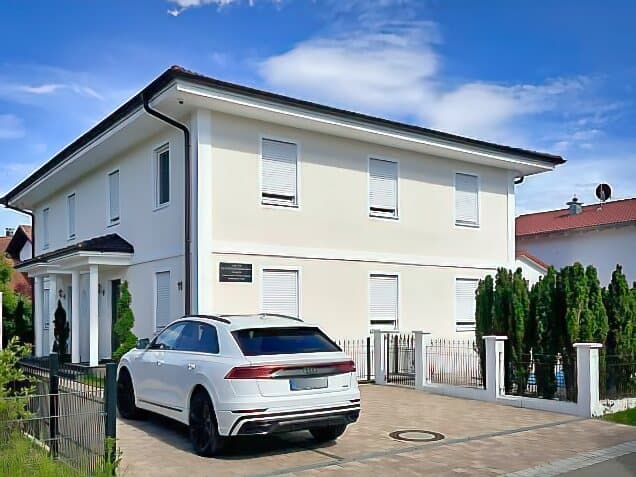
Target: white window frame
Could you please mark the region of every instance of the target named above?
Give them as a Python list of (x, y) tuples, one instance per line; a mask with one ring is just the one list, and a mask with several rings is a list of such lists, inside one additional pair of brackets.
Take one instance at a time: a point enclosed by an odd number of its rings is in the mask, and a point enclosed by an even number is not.
[[(153, 150), (153, 167), (154, 187), (153, 210), (158, 210), (169, 206), (172, 200), (172, 195), (173, 191), (172, 184), (172, 153), (170, 148), (170, 144), (167, 142)], [(160, 203), (160, 157), (163, 152), (168, 152), (168, 194), (169, 198), (167, 202)]]
[[(77, 220), (77, 196), (76, 192), (71, 192), (67, 194), (67, 226), (68, 240), (71, 241), (76, 238)], [(73, 201), (73, 210), (71, 211), (70, 203), (72, 197)]]
[[(477, 287), (480, 279), (480, 278), (468, 276), (455, 276), (453, 284), (453, 316), (455, 331), (458, 332), (474, 332), (476, 329), (476, 318), (473, 325), (458, 325), (457, 314), (458, 309), (457, 304), (457, 287), (458, 281), (474, 281)], [(475, 304), (476, 307), (476, 301)]]
[(162, 326), (159, 330), (157, 320), (157, 300), (158, 296), (157, 294), (158, 290), (157, 283), (158, 274), (163, 273), (169, 273), (169, 284), (168, 288), (169, 304), (169, 308), (168, 313), (170, 314), (172, 311), (173, 302), (172, 297), (172, 286), (173, 272), (171, 268), (160, 268), (153, 271), (154, 276), (153, 283), (153, 320), (154, 324), (153, 328), (153, 332), (157, 335), (171, 323), (171, 320), (164, 326)]
[[(384, 219), (399, 221), (400, 209), (400, 163), (398, 159), (386, 157), (381, 155), (367, 155), (367, 213), (369, 218), (385, 220)], [(396, 182), (395, 213), (391, 214), (377, 211), (372, 211), (371, 208), (370, 194), (371, 188), (371, 160), (375, 160), (393, 163), (396, 165)]]
[(42, 209), (42, 249), (45, 250), (50, 247), (50, 207), (48, 206)]
[(263, 312), (264, 308), (264, 295), (263, 290), (264, 272), (269, 271), (296, 272), (297, 276), (297, 298), (298, 318), (302, 320), (302, 270), (300, 267), (273, 265), (269, 266), (262, 266), (260, 269), (260, 291), (259, 289), (260, 297), (259, 312)]
[[(259, 138), (259, 201), (261, 206), (265, 208), (273, 208), (291, 210), (300, 210), (301, 206), (300, 202), (301, 190), (300, 172), (301, 170), (301, 143), (297, 139), (266, 134), (261, 134)], [(295, 202), (291, 203), (286, 201), (279, 201), (275, 199), (267, 199), (263, 197), (263, 144), (265, 140), (269, 140), (274, 141), (292, 144), (296, 145), (296, 193)]]
[[(400, 330), (400, 318), (402, 307), (401, 301), (402, 297), (401, 273), (392, 271), (369, 271), (367, 278), (367, 323), (370, 334), (375, 330), (387, 331), (391, 332)], [(371, 279), (375, 276), (396, 277), (397, 281), (397, 299), (396, 320), (394, 328), (390, 328), (383, 326), (376, 326), (371, 324)]]
[[(106, 177), (107, 190), (108, 202), (107, 204), (108, 208), (107, 213), (108, 223), (107, 221), (109, 227), (118, 225), (121, 221), (121, 170), (119, 167), (112, 170), (108, 173)], [(115, 218), (111, 217), (111, 196), (110, 177), (115, 174), (118, 174), (118, 216)]]
[[(481, 202), (481, 178), (479, 174), (471, 171), (459, 170), (455, 170), (453, 173), (453, 223), (454, 227), (464, 229), (479, 229), (481, 226), (481, 209), (482, 211)], [(477, 223), (458, 222), (456, 201), (457, 187), (457, 175), (460, 174), (475, 177), (477, 181)]]

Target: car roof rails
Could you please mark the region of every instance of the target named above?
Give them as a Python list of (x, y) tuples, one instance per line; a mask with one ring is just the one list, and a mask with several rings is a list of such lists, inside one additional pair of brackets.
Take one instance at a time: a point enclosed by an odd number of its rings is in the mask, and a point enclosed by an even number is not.
[(184, 318), (197, 318), (208, 319), (220, 322), (227, 324), (231, 324), (231, 321), (221, 316), (214, 315), (198, 314), (191, 314), (189, 315), (185, 315), (181, 317)]
[(270, 316), (282, 318), (289, 319), (294, 321), (303, 322), (303, 320), (297, 317), (295, 317), (287, 315), (274, 313), (261, 313), (257, 316), (261, 316), (259, 317), (264, 318)]

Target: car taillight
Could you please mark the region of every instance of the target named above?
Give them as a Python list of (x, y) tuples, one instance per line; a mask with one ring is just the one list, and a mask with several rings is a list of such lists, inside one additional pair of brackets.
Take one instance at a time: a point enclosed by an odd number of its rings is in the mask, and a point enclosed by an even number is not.
[[(268, 365), (241, 366), (232, 368), (225, 377), (225, 379), (268, 379), (289, 377), (289, 373), (296, 371), (298, 376), (331, 375), (348, 373), (356, 371), (355, 363), (351, 360), (347, 361), (330, 363), (310, 364), (300, 366)], [(284, 375), (276, 376), (278, 371), (284, 371)]]

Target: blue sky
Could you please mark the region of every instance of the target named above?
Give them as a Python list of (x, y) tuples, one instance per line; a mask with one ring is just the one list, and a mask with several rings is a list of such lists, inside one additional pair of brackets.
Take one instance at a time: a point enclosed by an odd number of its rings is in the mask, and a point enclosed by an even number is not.
[[(523, 1), (395, 0), (148, 0), (40, 1), (4, 0), (0, 25), (0, 194), (6, 191), (173, 63), (211, 76), (337, 106), (515, 146), (562, 154), (569, 161), (556, 172), (528, 178), (518, 189), (517, 213), (561, 207), (574, 193), (586, 203), (593, 201), (593, 187), (602, 180), (611, 183), (617, 199), (636, 196), (636, 64), (634, 60), (636, 3), (627, 1)], [(15, 213), (0, 209), (0, 227), (13, 226), (25, 221)]]

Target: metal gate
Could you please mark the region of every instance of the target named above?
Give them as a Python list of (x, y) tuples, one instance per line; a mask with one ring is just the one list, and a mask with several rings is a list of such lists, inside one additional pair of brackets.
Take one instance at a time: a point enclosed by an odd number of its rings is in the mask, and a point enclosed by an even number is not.
[(384, 335), (384, 354), (387, 383), (398, 384), (408, 386), (415, 386), (415, 361), (414, 338), (414, 334), (405, 334), (392, 333)]

